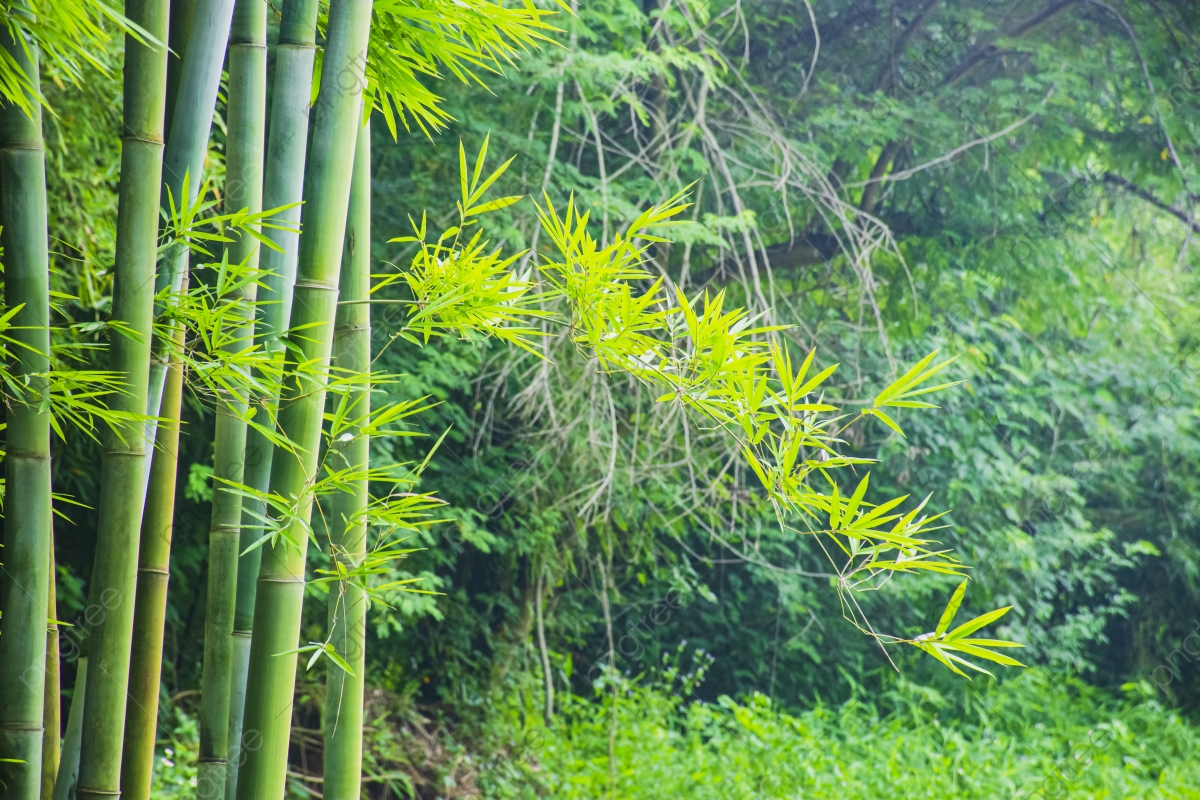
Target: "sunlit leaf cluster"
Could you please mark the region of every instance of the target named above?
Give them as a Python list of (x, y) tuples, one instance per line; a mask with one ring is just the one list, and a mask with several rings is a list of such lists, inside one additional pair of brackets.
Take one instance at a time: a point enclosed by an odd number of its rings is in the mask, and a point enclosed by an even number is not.
[[(509, 286), (501, 275), (517, 258), (487, 260), (487, 280), (458, 286), (449, 271), (439, 273), (437, 308), (443, 322), (429, 317), (427, 325), (462, 333), (467, 329), (511, 339), (529, 333), (528, 321), (556, 309), (550, 321), (560, 324), (576, 347), (601, 370), (626, 372), (660, 391), (659, 402), (677, 403), (690, 410), (700, 426), (721, 429), (733, 439), (767, 493), (783, 530), (816, 537), (835, 570), (845, 617), (882, 643), (909, 643), (935, 655), (929, 644), (874, 631), (854, 596), (857, 592), (878, 589), (898, 573), (928, 572), (961, 576), (968, 568), (930, 536), (940, 515), (924, 513), (928, 498), (905, 510), (907, 495), (876, 504), (866, 498), (870, 476), (864, 476), (849, 495), (841, 494), (834, 472), (874, 462), (842, 454), (839, 447), (847, 427), (873, 416), (903, 436), (901, 429), (883, 409), (936, 407), (918, 398), (954, 384), (928, 385), (951, 361), (933, 364), (936, 353), (927, 356), (882, 391), (858, 414), (849, 416), (823, 398), (823, 386), (838, 366), (814, 369), (815, 350), (797, 366), (788, 347), (775, 336), (782, 327), (756, 324), (758, 318), (741, 308), (727, 309), (723, 292), (690, 299), (681, 291), (665, 292), (666, 277), (654, 277), (646, 268), (648, 248), (669, 241), (657, 232), (687, 208), (682, 194), (649, 208), (605, 245), (589, 233), (590, 214), (578, 210), (572, 198), (561, 216), (547, 197), (538, 219), (557, 252), (540, 263), (541, 291), (530, 295), (528, 278), (521, 278), (521, 298), (537, 299), (538, 305), (512, 304), (509, 314), (476, 321), (466, 311), (486, 292)], [(460, 245), (461, 224), (443, 233), (436, 246), (425, 245), (424, 219), (417, 236), (398, 240), (422, 242), (411, 272), (386, 277), (376, 288), (403, 281), (416, 293), (428, 284), (429, 264), (455, 263), (456, 252), (479, 253), (477, 240)], [(460, 157), (464, 185), (459, 220), (510, 204), (515, 197), (477, 206), (484, 191), (503, 169), (481, 184), (483, 152), (468, 184), (465, 156)], [(435, 292), (426, 292), (416, 304), (429, 303)], [(507, 338), (499, 327), (514, 325)]]
[(443, 98), (426, 86), (426, 81), (441, 79), (443, 69), (461, 81), (483, 85), (480, 73), (498, 74), (531, 47), (552, 41), (548, 36), (558, 30), (544, 20), (555, 12), (540, 9), (529, 0), (513, 5), (478, 0), (381, 0), (373, 4), (372, 39), (366, 65), (367, 95), (382, 114), (393, 137), (398, 134), (397, 121), (409, 129), (409, 117), (425, 134), (444, 127), (450, 116), (440, 105)]
[[(129, 31), (143, 41), (153, 42), (152, 38), (131, 23), (117, 8), (102, 0), (5, 0), (0, 6), (0, 22), (12, 40), (24, 43), (28, 53), (37, 55), (56, 83), (79, 81), (85, 68), (93, 68), (107, 73), (106, 45), (113, 35)], [(46, 105), (46, 100), (27, 79), (24, 71), (8, 51), (0, 49), (0, 95), (6, 103), (13, 103), (29, 112), (31, 99)]]
[(521, 198), (510, 196), (481, 203), (488, 188), (505, 173), (512, 159), (484, 178), (483, 170), (487, 149), (486, 140), (469, 174), (464, 150), (460, 143), (461, 199), (457, 205), (458, 223), (442, 232), (434, 243), (428, 242), (427, 217), (423, 215), (420, 225), (412, 223), (414, 234), (389, 240), (393, 243), (416, 243), (418, 248), (407, 270), (374, 276), (381, 279), (372, 289), (373, 296), (396, 282), (407, 286), (413, 300), (371, 300), (378, 303), (400, 302), (409, 305), (408, 322), (398, 335), (414, 343), (427, 343), (432, 336), (451, 332), (460, 336), (471, 330), (531, 350), (530, 338), (542, 333), (527, 322), (547, 315), (536, 306), (542, 298), (531, 292), (535, 286), (528, 273), (511, 269), (523, 253), (505, 257), (485, 239), (478, 225), (479, 216), (510, 206)]

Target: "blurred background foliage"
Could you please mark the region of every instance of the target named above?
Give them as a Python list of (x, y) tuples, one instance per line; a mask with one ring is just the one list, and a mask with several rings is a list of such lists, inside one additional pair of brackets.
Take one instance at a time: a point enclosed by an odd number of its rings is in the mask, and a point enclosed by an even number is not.
[[(1104, 745), (1113, 773), (1078, 796), (1142, 792), (1120, 783), (1132, 757), (1177, 797), (1190, 780), (1164, 764), (1196, 752), (1189, 720), (1200, 706), (1200, 430), (1200, 315), (1195, 306), (1200, 92), (1196, 8), (1150, 0), (879, 0), (816, 2), (789, 0), (582, 0), (552, 19), (562, 33), (479, 86), (448, 77), (424, 81), (452, 118), (439, 134), (374, 125), (373, 252), (382, 275), (412, 254), (391, 240), (428, 210), (431, 226), (453, 224), (458, 142), (516, 158), (500, 191), (590, 207), (595, 234), (620, 230), (644, 207), (691, 185), (690, 220), (654, 249), (653, 267), (690, 295), (719, 287), (780, 325), (793, 351), (839, 367), (829, 390), (852, 409), (929, 351), (958, 357), (938, 410), (903, 414), (904, 438), (876, 421), (854, 430), (848, 449), (873, 459), (871, 493), (909, 494), (948, 514), (942, 540), (974, 568), (965, 613), (1013, 605), (994, 635), (1023, 642), (1030, 671), (965, 683), (898, 648), (886, 654), (843, 619), (827, 561), (813, 541), (781, 533), (753, 475), (717, 432), (695, 429), (631, 380), (598, 372), (550, 328), (543, 359), (493, 342), (438, 339), (421, 348), (392, 337), (401, 306), (375, 307), (376, 367), (405, 376), (380, 392), (440, 401), (419, 421), (431, 438), (373, 442), (373, 459), (412, 461), (449, 428), (421, 486), (449, 502), (448, 521), (419, 534), (404, 567), (441, 595), (406, 595), (371, 615), (367, 669), (376, 713), (368, 791), (434, 797), (532, 791), (564, 797), (600, 797), (631, 769), (642, 787), (616, 786), (618, 796), (778, 796), (871, 751), (924, 746), (1013, 793), (1113, 708), (1132, 709), (1161, 748), (1149, 756)], [(66, 340), (93, 343), (109, 306), (120, 99), (118, 82), (101, 77), (47, 93), (54, 266)], [(165, 669), (165, 728), (186, 741), (188, 704), (198, 686), (213, 419), (196, 401), (187, 405), (181, 464), (193, 464), (177, 508)], [(739, 725), (770, 751), (791, 753), (787, 777), (752, 763), (744, 779), (782, 782), (727, 794), (650, 777), (644, 744), (674, 730), (668, 763), (687, 773), (707, 746), (726, 764), (754, 759)], [(955, 581), (914, 575), (868, 596), (863, 608), (876, 628), (912, 635), (931, 628)], [(60, 619), (82, 610), (96, 521), (90, 508), (66, 508), (57, 528)], [(55, 489), (93, 506), (98, 485), (95, 447), (55, 443)], [(484, 219), (489, 237), (512, 252), (546, 245), (528, 199)], [(297, 696), (296, 775), (319, 759), (319, 683)], [(559, 717), (550, 735), (521, 739), (542, 715), (544, 667), (537, 628), (540, 613)], [(619, 775), (584, 778), (567, 742), (595, 760), (618, 750)], [(682, 641), (703, 651), (704, 681), (670, 667)], [(921, 796), (1000, 796), (950, 777)], [(856, 787), (811, 796), (888, 796), (859, 774)], [(957, 770), (913, 757), (904, 775)], [(221, 176), (220, 107), (210, 165)], [(325, 622), (323, 605), (309, 603), (314, 639)], [(673, 696), (697, 698), (720, 705), (676, 708)], [(987, 746), (1005, 749), (1000, 761), (979, 760)], [(1036, 730), (1052, 745), (1015, 739)]]

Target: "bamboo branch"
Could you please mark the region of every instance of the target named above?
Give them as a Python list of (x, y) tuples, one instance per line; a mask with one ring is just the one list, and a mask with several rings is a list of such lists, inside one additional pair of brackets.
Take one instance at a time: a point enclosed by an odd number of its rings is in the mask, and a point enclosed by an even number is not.
[(544, 573), (539, 572), (536, 583), (535, 596), (536, 627), (545, 687), (544, 708), (544, 723), (548, 728), (552, 723), (554, 708), (554, 686), (545, 633), (543, 607), (544, 588), (546, 584)]

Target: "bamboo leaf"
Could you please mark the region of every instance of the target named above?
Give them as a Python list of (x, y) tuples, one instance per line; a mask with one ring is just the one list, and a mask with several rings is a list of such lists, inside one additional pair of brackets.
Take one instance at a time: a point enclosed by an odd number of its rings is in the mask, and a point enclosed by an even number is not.
[(934, 632), (937, 637), (941, 637), (946, 630), (956, 614), (964, 598), (968, 580), (964, 579), (956, 589), (941, 616)]
[(987, 613), (976, 618), (960, 626), (949, 633), (946, 637), (947, 640), (952, 640), (959, 639), (984, 627), (1002, 617), (1011, 609), (1011, 605)]
[(864, 410), (864, 413), (869, 414), (879, 419), (883, 422), (890, 428), (902, 437), (904, 436), (902, 429), (882, 410), (875, 408)]
[(322, 650), (333, 662), (347, 674), (352, 677), (357, 677), (351, 666), (337, 652), (333, 645), (329, 643), (325, 643)]
[(943, 642), (940, 646), (950, 649), (959, 651), (995, 662), (1007, 666), (1012, 666), (1023, 667), (1025, 665), (1015, 659), (999, 653), (995, 653), (983, 647), (978, 646), (955, 641), (957, 642)]

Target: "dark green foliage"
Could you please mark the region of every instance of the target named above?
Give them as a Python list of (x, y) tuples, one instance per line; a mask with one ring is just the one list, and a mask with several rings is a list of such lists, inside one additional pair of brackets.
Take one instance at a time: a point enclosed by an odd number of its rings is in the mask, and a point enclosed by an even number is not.
[[(799, 101), (813, 45), (807, 16), (768, 2), (749, 9), (748, 83), (825, 168), (845, 183), (866, 180), (886, 143), (904, 137), (891, 171), (911, 169), (1035, 114), (1012, 132), (896, 183), (886, 184), (873, 209), (897, 234), (897, 250), (874, 258), (879, 324), (844, 256), (813, 265), (805, 253), (787, 250), (788, 225), (777, 193), (746, 189), (775, 270), (776, 291), (792, 304), (781, 321), (799, 320), (798, 346), (816, 345), (822, 363), (843, 362), (841, 392), (851, 399), (881, 384), (890, 368), (939, 346), (960, 357), (954, 376), (969, 383), (941, 401), (944, 411), (906, 415), (907, 440), (876, 424), (855, 446), (884, 459), (871, 480), (880, 493), (909, 492), (951, 512), (946, 541), (978, 568), (973, 607), (1015, 604), (1003, 630), (1028, 643), (1033, 662), (1081, 670), (1109, 686), (1151, 671), (1183, 643), (1197, 598), (1190, 585), (1196, 533), (1188, 531), (1188, 454), (1195, 449), (1189, 411), (1197, 380), (1187, 368), (1190, 277), (1174, 267), (1184, 227), (1115, 177), (1166, 204), (1188, 205), (1129, 39), (1117, 20), (1098, 7), (1071, 7), (1021, 31), (1020, 58), (983, 58), (962, 79), (943, 85), (964, 57), (984, 53), (993, 24), (1011, 31), (1037, 9), (982, 12), (959, 3), (938, 6), (896, 58), (908, 84), (878, 83), (881, 60), (859, 58), (864, 48), (887, 51), (880, 29), (848, 7), (817, 11), (823, 41), (817, 73)], [(400, 634), (398, 650), (423, 698), (440, 683), (444, 700), (486, 696), (505, 669), (483, 669), (483, 662), (520, 658), (529, 624), (530, 559), (549, 543), (564, 548), (550, 629), (559, 665), (570, 659), (581, 676), (607, 649), (592, 577), (570, 551), (613, 540), (621, 553), (619, 630), (641, 630), (622, 666), (634, 671), (653, 664), (657, 647), (685, 638), (718, 655), (707, 682), (714, 693), (770, 689), (788, 704), (849, 690), (841, 675), (886, 667), (878, 649), (846, 627), (823, 579), (783, 573), (740, 561), (735, 551), (754, 542), (763, 561), (815, 573), (828, 572), (817, 551), (778, 536), (754, 503), (721, 544), (701, 520), (687, 521), (686, 468), (633, 484), (620, 471), (606, 524), (579, 529), (568, 512), (591, 494), (562, 502), (605, 474), (582, 425), (561, 439), (546, 404), (570, 408), (574, 367), (564, 366), (547, 394), (522, 404), (519, 394), (537, 370), (529, 359), (505, 373), (497, 351), (441, 342), (436, 355), (391, 347), (381, 363), (414, 376), (412, 392), (451, 400), (422, 420), (435, 435), (455, 424), (426, 482), (457, 508), (458, 530), (444, 530), (418, 562), (452, 587), (437, 612)], [(535, 192), (543, 173), (559, 72), (536, 66), (496, 102), (450, 96), (457, 132), (469, 141), (483, 131), (524, 159), (524, 189)], [(400, 150), (377, 146), (376, 230), (398, 217), (448, 205), (437, 200), (454, 171), (444, 144), (412, 141)], [(645, 77), (661, 68), (642, 48), (631, 3), (587, 4), (577, 28), (583, 48), (564, 67), (589, 93), (638, 57)], [(1174, 147), (1185, 147), (1189, 62), (1148, 12), (1132, 16)], [(563, 114), (573, 133), (561, 140), (550, 189), (558, 199), (571, 189), (599, 208), (598, 168), (579, 91), (567, 91)], [(949, 584), (929, 578), (867, 604), (874, 622), (914, 624), (914, 611), (948, 597)], [(637, 419), (653, 412), (630, 386), (616, 392), (621, 442), (618, 470), (629, 467)], [(790, 225), (827, 259), (838, 250), (810, 207), (795, 202)], [(636, 167), (608, 188), (611, 205), (653, 198), (658, 186)], [(630, 127), (628, 107), (619, 106), (608, 132), (631, 149), (653, 129), (652, 118)], [(686, 606), (662, 624), (637, 626), (638, 619), (675, 590)], [(1172, 698), (1193, 697), (1194, 669), (1157, 672)], [(695, 241), (729, 230), (708, 184), (700, 215), (716, 214)], [(712, 276), (718, 248), (694, 246), (690, 275)], [(530, 228), (517, 207), (495, 235), (528, 242)], [(685, 110), (687, 88), (667, 78), (672, 111)], [(726, 56), (741, 57), (741, 33), (731, 25)], [(680, 183), (707, 173), (687, 173), (696, 160), (681, 159)], [(679, 245), (668, 256), (668, 273), (681, 274)], [(744, 144), (721, 138), (745, 160)]]

